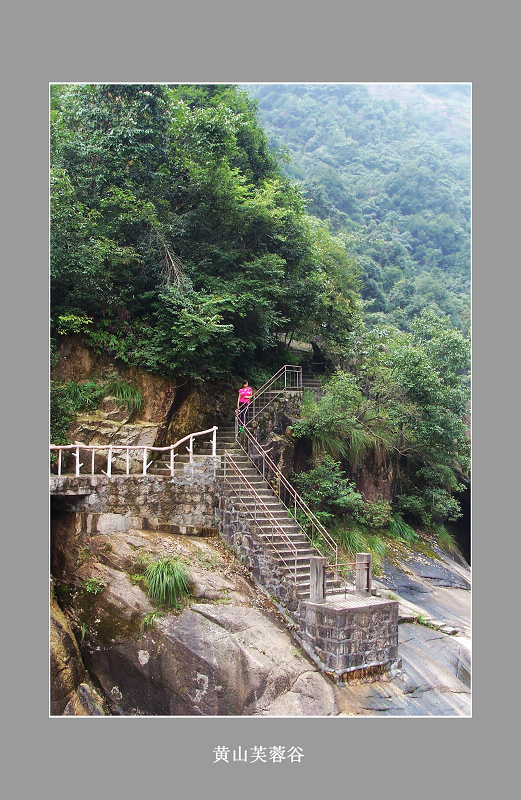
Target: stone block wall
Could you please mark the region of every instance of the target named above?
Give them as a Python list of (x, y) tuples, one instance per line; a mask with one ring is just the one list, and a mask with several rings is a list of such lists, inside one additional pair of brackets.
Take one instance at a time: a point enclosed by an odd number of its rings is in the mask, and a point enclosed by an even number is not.
[(74, 512), (80, 516), (82, 529), (91, 535), (133, 529), (159, 530), (177, 534), (206, 535), (218, 533), (218, 501), (216, 473), (220, 459), (209, 457), (204, 460), (184, 465), (182, 474), (178, 472), (173, 482), (171, 477), (152, 475), (111, 476), (51, 476), (51, 496), (59, 497), (62, 510)]
[(256, 531), (254, 524), (242, 516), (239, 511), (235, 510), (231, 499), (223, 494), (221, 497), (219, 515), (221, 524), (220, 529), (221, 535), (228, 547), (232, 549), (250, 571), (255, 582), (290, 611), (296, 612), (298, 605), (296, 588), (293, 582), (287, 578), (285, 572), (280, 566), (276, 558), (272, 556), (266, 544)]
[(333, 673), (338, 677), (354, 671), (371, 671), (376, 668), (381, 671), (391, 668), (398, 660), (398, 602), (360, 594), (342, 597), (337, 600), (328, 599), (325, 603), (313, 603), (309, 601), (301, 601), (299, 609), (299, 636), (305, 649), (313, 656), (317, 657), (326, 670)]
[(288, 426), (296, 419), (300, 418), (302, 402), (302, 391), (285, 390), (280, 396), (270, 402), (269, 408), (259, 414), (253, 422), (251, 426), (255, 436), (260, 443), (263, 444), (269, 441), (273, 434), (284, 435)]

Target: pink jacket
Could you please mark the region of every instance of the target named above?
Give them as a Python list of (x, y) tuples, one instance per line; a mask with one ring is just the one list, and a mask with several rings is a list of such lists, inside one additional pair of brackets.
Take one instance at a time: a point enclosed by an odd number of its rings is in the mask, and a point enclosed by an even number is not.
[(245, 387), (247, 388), (243, 388), (239, 389), (239, 404), (248, 403), (252, 395), (253, 391), (251, 387)]

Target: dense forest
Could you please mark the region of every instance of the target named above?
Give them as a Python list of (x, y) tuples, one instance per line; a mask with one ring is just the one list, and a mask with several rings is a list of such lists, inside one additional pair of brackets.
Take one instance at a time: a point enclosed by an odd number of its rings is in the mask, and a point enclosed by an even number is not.
[[(445, 534), (443, 524), (461, 515), (457, 495), (468, 483), (470, 466), (467, 415), (469, 396), (470, 169), (465, 116), (456, 100), (469, 104), (464, 88), (431, 96), (451, 107), (450, 124), (432, 109), (430, 114), (362, 86), (249, 86), (247, 90), (231, 85), (52, 85), (50, 98), (51, 194), (50, 259), (51, 291), (51, 355), (56, 338), (69, 332), (81, 335), (92, 348), (155, 373), (196, 382), (231, 382), (246, 375), (257, 386), (289, 358), (288, 345), (295, 340), (313, 343), (328, 365), (323, 399), (306, 398), (304, 418), (294, 427), (294, 437), (310, 443), (310, 469), (296, 477), (300, 488), (338, 536), (366, 535), (365, 546), (377, 550), (374, 535), (382, 532), (406, 540), (414, 536), (414, 524)], [(92, 399), (92, 388), (51, 383), (51, 436), (56, 444), (65, 441), (68, 416)], [(394, 465), (393, 502), (365, 502), (354, 486), (358, 469), (367, 460)]]
[(264, 84), (244, 87), (258, 100), (262, 120), (269, 134), (272, 148), (287, 158), (282, 161), (282, 172), (300, 185), (310, 213), (327, 222), (332, 231), (343, 234), (348, 252), (354, 255), (361, 274), (366, 323), (375, 325), (384, 319), (408, 331), (412, 320), (424, 307), (449, 316), (452, 324), (468, 334), (470, 323), (470, 86), (466, 84), (431, 85), (287, 84)]

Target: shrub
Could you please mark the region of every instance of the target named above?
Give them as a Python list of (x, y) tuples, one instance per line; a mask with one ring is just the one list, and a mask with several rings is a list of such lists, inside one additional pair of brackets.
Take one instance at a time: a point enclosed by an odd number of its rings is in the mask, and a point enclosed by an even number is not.
[(392, 512), (392, 508), (390, 504), (381, 500), (380, 500), (369, 503), (365, 503), (362, 507), (359, 516), (361, 521), (371, 527), (382, 528), (388, 524), (390, 520)]

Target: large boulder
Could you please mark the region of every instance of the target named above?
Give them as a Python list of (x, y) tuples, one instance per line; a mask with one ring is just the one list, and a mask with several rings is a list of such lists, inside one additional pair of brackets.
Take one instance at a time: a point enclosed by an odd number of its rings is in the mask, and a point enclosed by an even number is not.
[[(207, 538), (166, 535), (156, 531), (128, 531), (89, 536), (67, 516), (71, 539), (68, 559), (54, 559), (60, 570), (57, 589), (77, 629), (82, 631), (81, 653), (88, 674), (101, 689), (112, 714), (117, 715), (325, 715), (336, 714), (334, 687), (317, 670), (306, 654), (301, 652), (276, 609), (250, 579), (248, 573), (217, 537)], [(160, 555), (174, 555), (186, 562), (191, 578), (191, 598), (179, 609), (158, 608), (148, 599), (141, 577), (143, 563)], [(61, 551), (67, 550), (63, 524), (60, 537)], [(86, 681), (86, 673), (77, 673), (76, 685)], [(54, 713), (66, 713), (63, 701)]]

